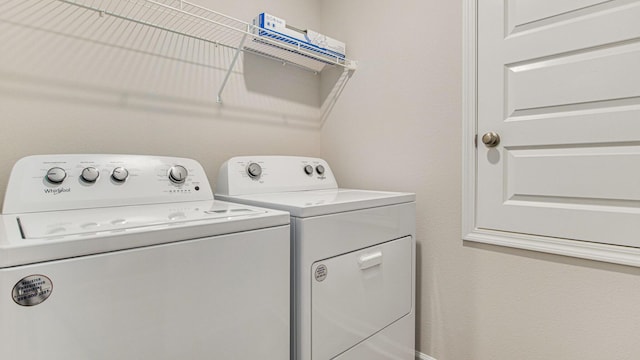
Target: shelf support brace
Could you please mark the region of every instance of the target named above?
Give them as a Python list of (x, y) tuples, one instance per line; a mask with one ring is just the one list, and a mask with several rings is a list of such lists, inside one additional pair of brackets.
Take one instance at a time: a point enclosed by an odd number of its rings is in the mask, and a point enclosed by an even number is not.
[(247, 37), (249, 29), (248, 29), (243, 36), (234, 56), (228, 70), (226, 75), (223, 81), (219, 91), (217, 95), (217, 103), (222, 103), (222, 98), (221, 96), (224, 89), (233, 69), (234, 68), (240, 53), (242, 50), (244, 46), (245, 41)]

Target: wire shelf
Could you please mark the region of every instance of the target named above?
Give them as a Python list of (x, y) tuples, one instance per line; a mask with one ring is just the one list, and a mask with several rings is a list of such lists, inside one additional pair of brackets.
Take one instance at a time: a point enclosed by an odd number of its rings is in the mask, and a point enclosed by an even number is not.
[(182, 35), (188, 37), (236, 49), (240, 51), (247, 51), (303, 67), (315, 72), (321, 71), (325, 65), (341, 66), (349, 70), (355, 70), (357, 65), (355, 61), (338, 57), (331, 53), (320, 49), (309, 50), (307, 44), (300, 42), (283, 43), (258, 34), (258, 29), (263, 33), (278, 34), (242, 21), (185, 1), (174, 0), (58, 0), (62, 2), (97, 11), (103, 16), (108, 15)]
[[(164, 103), (173, 98), (179, 111), (195, 103), (207, 107), (218, 89), (217, 100), (221, 104), (223, 90), (232, 101), (225, 109), (259, 109), (263, 113), (272, 109), (276, 119), (324, 120), (357, 67), (357, 62), (327, 53), (305, 49), (308, 44), (284, 43), (256, 33), (267, 30), (185, 1), (175, 0), (0, 0), (0, 60), (0, 75), (23, 86), (15, 76), (22, 74), (31, 83), (41, 81), (51, 88), (58, 85), (74, 94), (93, 95), (130, 103), (136, 96)], [(281, 75), (294, 74), (296, 80), (321, 85), (301, 89), (303, 95), (292, 97), (288, 89), (278, 92), (258, 80), (260, 72), (266, 68)], [(245, 77), (246, 82), (227, 81), (237, 76)], [(244, 86), (252, 86), (253, 92), (238, 92)], [(261, 56), (245, 56), (243, 61), (237, 61), (243, 52)], [(308, 70), (312, 73), (302, 74), (298, 69)], [(261, 61), (265, 57), (278, 62)], [(288, 64), (280, 68), (279, 63)]]

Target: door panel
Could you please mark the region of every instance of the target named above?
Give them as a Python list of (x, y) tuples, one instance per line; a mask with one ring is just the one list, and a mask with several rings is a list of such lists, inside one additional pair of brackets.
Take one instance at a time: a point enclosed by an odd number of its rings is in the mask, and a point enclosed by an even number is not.
[(476, 224), (477, 228), (640, 247), (640, 170), (640, 20), (640, 1), (614, 1), (576, 0), (558, 2), (552, 1), (512, 0), (478, 2), (478, 51), (477, 124), (479, 137), (490, 130), (499, 133), (502, 142), (495, 148), (487, 148), (480, 141), (477, 154), (477, 195)]
[(587, 51), (569, 55), (564, 55), (510, 65), (506, 65), (507, 96), (507, 117), (515, 115), (519, 112), (550, 107), (577, 105), (584, 107), (593, 107), (593, 102), (602, 102), (614, 99), (634, 98), (640, 96), (640, 71), (629, 71), (640, 65), (640, 43), (609, 46), (603, 49)]
[[(640, 2), (636, 0), (610, 0), (585, 8), (577, 8), (558, 15), (519, 25), (510, 30), (509, 25), (509, 19), (504, 18), (509, 9), (504, 9), (500, 1), (481, 2), (479, 9), (479, 42), (486, 42), (488, 37), (499, 35), (494, 41), (501, 42), (500, 46), (505, 49), (496, 48), (504, 58), (504, 64), (514, 63), (518, 61), (541, 59), (548, 56), (558, 56), (569, 55), (573, 52), (596, 50), (603, 46), (612, 46), (627, 42), (637, 42), (638, 32), (638, 27), (635, 23), (640, 16)], [(563, 7), (566, 1), (557, 1)], [(489, 29), (492, 33), (496, 30), (500, 33), (488, 34)]]
[(635, 167), (625, 165), (635, 163), (640, 165), (640, 146), (581, 147), (571, 148), (505, 149), (506, 195), (506, 201), (518, 198), (530, 198), (534, 201), (538, 198), (564, 198), (568, 203), (579, 202), (583, 204), (623, 206), (638, 206), (640, 199), (640, 178)]
[(594, 5), (609, 2), (601, 0), (565, 0), (561, 1), (555, 0), (507, 0), (508, 20), (514, 27), (532, 23), (564, 14), (587, 8)]

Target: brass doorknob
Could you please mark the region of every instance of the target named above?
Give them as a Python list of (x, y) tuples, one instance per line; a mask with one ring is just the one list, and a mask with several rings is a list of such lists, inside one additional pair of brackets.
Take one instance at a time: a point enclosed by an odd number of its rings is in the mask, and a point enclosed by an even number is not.
[(486, 132), (482, 137), (482, 142), (488, 147), (493, 147), (497, 146), (500, 142), (500, 136), (495, 132)]

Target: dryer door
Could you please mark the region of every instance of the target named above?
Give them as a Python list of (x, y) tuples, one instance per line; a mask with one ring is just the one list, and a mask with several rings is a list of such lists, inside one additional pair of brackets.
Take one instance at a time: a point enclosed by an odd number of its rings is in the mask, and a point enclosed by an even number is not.
[(331, 359), (359, 343), (407, 314), (411, 312), (412, 282), (412, 240), (409, 236), (314, 263), (312, 267), (312, 359)]

